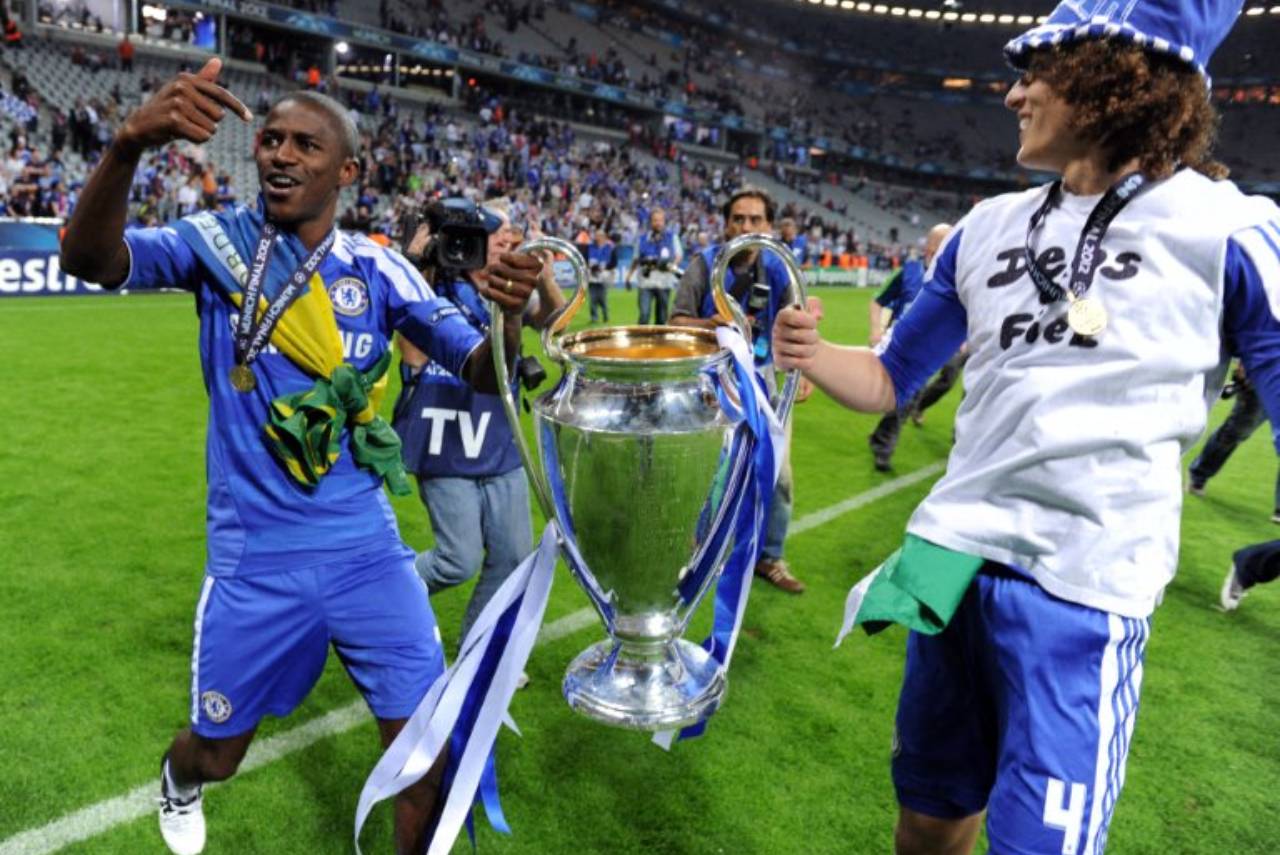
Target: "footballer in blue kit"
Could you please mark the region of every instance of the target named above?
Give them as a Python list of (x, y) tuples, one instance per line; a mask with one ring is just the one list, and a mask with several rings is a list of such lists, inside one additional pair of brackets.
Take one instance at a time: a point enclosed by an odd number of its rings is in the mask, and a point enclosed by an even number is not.
[[(200, 785), (234, 775), (263, 715), (287, 716), (319, 679), (331, 644), (376, 718), (384, 745), (392, 741), (445, 666), (426, 590), (413, 570), (414, 552), (404, 545), (382, 486), (384, 472), (365, 458), (373, 425), (351, 417), (311, 478), (278, 435), (269, 449), (263, 426), (289, 415), (311, 388), (341, 390), (340, 374), (364, 384), (364, 393), (333, 392), (345, 407), (376, 414), (378, 372), (385, 372), (391, 335), (398, 331), (443, 367), (480, 389), (496, 389), (490, 346), (448, 300), (438, 298), (403, 256), (334, 227), (338, 193), (358, 177), (358, 134), (347, 113), (334, 101), (313, 93), (288, 94), (271, 108), (254, 147), (262, 193), (257, 205), (196, 214), (162, 228), (124, 229), (129, 182), (144, 150), (177, 139), (206, 142), (228, 111), (250, 120), (249, 110), (216, 82), (221, 62), (213, 58), (197, 74), (182, 73), (129, 116), (85, 188), (62, 247), (63, 269), (109, 287), (179, 287), (195, 294), (203, 375), (210, 403), (207, 442), (207, 564), (196, 610), (189, 727), (176, 736), (162, 763), (160, 828), (171, 852), (195, 855), (206, 842)], [(489, 296), (508, 312), (512, 353), (519, 334), (519, 318), (542, 265), (533, 257), (512, 254), (491, 265)], [(425, 839), (440, 777), (434, 773), (397, 798), (397, 851), (419, 851)], [(303, 329), (325, 341), (340, 341), (343, 365), (324, 384), (298, 355), (295, 332)], [(313, 333), (298, 320), (309, 297), (327, 301), (325, 328)], [(268, 305), (258, 318), (241, 318), (237, 305), (259, 297)]]
[(1151, 617), (1178, 565), (1182, 458), (1202, 432), (1232, 356), (1241, 358), (1271, 419), (1280, 418), (1280, 207), (1236, 189), (1210, 155), (1217, 118), (1209, 97), (1207, 62), (1240, 13), (1239, 0), (1148, 0), (1122, 5), (1066, 0), (1041, 24), (1005, 46), (1007, 61), (1022, 74), (1005, 101), (1019, 121), (1019, 163), (1062, 176), (1051, 184), (984, 200), (956, 225), (933, 260), (922, 289), (880, 351), (835, 346), (819, 338), (816, 319), (797, 307), (780, 311), (773, 338), (777, 366), (797, 369), (853, 410), (889, 412), (913, 394), (966, 340), (970, 351), (949, 466), (908, 522), (904, 547), (850, 592), (844, 630), (900, 622), (910, 628), (890, 766), (900, 809), (894, 840), (899, 853), (971, 853), (984, 818), (991, 853), (1101, 855), (1122, 788), (1137, 715)]

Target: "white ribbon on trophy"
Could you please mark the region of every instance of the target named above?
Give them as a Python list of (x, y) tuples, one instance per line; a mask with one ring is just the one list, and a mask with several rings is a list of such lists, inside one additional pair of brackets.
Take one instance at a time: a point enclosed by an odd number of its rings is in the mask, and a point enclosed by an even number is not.
[[(491, 598), (465, 638), (457, 661), (434, 683), (397, 738), (390, 745), (366, 781), (359, 800), (354, 831), (356, 851), (360, 854), (359, 833), (376, 803), (391, 798), (424, 777), (459, 726), (465, 709), (475, 710), (470, 732), (460, 750), (456, 744), (449, 760), (451, 776), (439, 793), (443, 808), (428, 849), (428, 855), (449, 853), (475, 802), (501, 723), (517, 729), (506, 713), (539, 632), (556, 565), (557, 535), (554, 521), (545, 527), (538, 547), (514, 571)], [(485, 799), (493, 827), (506, 831), (499, 809), (496, 819), (489, 799)], [(494, 650), (500, 650), (496, 665), (484, 669), (485, 659)], [(492, 800), (496, 807), (496, 786)]]

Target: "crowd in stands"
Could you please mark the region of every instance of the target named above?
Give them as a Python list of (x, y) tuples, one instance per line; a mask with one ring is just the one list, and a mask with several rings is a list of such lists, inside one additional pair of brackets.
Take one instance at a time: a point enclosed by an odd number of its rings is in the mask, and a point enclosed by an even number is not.
[[(470, 115), (449, 114), (437, 105), (411, 105), (377, 88), (332, 92), (348, 106), (362, 133), (362, 177), (342, 218), (344, 226), (398, 239), (401, 218), (438, 196), (465, 196), (480, 202), (501, 196), (510, 200), (514, 219), (533, 229), (585, 243), (583, 238), (602, 228), (620, 246), (634, 245), (652, 210), (662, 208), (688, 247), (717, 241), (723, 228), (719, 207), (745, 181), (739, 166), (716, 166), (689, 157), (667, 141), (637, 132), (629, 145), (580, 141), (569, 124), (546, 119), (477, 88), (467, 98)], [(11, 122), (9, 153), (0, 169), (0, 215), (66, 217), (74, 207), (78, 191), (124, 117), (123, 98), (118, 91), (103, 99), (79, 99), (69, 115), (54, 108), (49, 129), (39, 127), (39, 97), (20, 71), (13, 73), (5, 94), (33, 108), (28, 122)], [(210, 161), (206, 147), (178, 143), (150, 155), (137, 171), (131, 196), (131, 218), (137, 225), (154, 225), (205, 207), (230, 204), (243, 198), (229, 174)], [(807, 176), (803, 182), (779, 172), (815, 200), (812, 209), (786, 208), (780, 215), (796, 218), (817, 247), (839, 252), (894, 251), (891, 247), (872, 246), (857, 233), (836, 227)], [(249, 103), (262, 115), (273, 94), (264, 87)], [(66, 153), (74, 151), (81, 170), (68, 169)], [(143, 96), (161, 82), (141, 79)]]
[[(744, 181), (740, 166), (714, 166), (670, 148), (580, 141), (570, 125), (541, 118), (490, 95), (478, 101), (474, 124), (462, 123), (436, 106), (405, 108), (374, 90), (368, 93), (347, 92), (347, 103), (364, 136), (362, 178), (355, 200), (342, 219), (348, 227), (384, 233), (395, 239), (403, 216), (439, 196), (464, 196), (480, 202), (499, 196), (509, 199), (513, 222), (581, 243), (602, 228), (620, 246), (634, 245), (654, 208), (662, 208), (687, 247), (718, 241), (723, 228), (719, 207)], [(796, 218), (819, 245), (862, 252), (872, 248), (855, 233), (837, 228), (816, 203), (812, 210), (785, 209), (781, 215)]]
[[(438, 0), (412, 6), (380, 0), (379, 23), (386, 29), (626, 88), (699, 109), (752, 117), (799, 136), (819, 135), (895, 155), (913, 164), (926, 161), (956, 165), (973, 162), (966, 144), (983, 138), (975, 124), (964, 138), (932, 128), (922, 134), (909, 109), (874, 98), (854, 99), (840, 94), (830, 86), (856, 76), (847, 67), (817, 66), (779, 48), (743, 41), (626, 0), (610, 0), (596, 5), (601, 16), (598, 42), (582, 45), (574, 34), (559, 42), (547, 26), (548, 4), (540, 0), (488, 0), (475, 11), (460, 12)], [(521, 28), (532, 28), (542, 35), (541, 43), (558, 45), (558, 51), (509, 50), (504, 43)], [(719, 145), (719, 130), (677, 121), (673, 132), (683, 141)], [(808, 165), (808, 147), (773, 141), (767, 156), (802, 166)], [(789, 33), (797, 26), (788, 17), (757, 10), (756, 26), (766, 21), (772, 33)], [(618, 48), (633, 35), (648, 34), (644, 50), (633, 50), (625, 57)], [(742, 10), (716, 9), (726, 19), (748, 27), (753, 19)], [(257, 59), (276, 71), (272, 46), (259, 44)], [(618, 126), (626, 119), (601, 106), (604, 123)], [(1013, 168), (1009, 152), (1001, 151), (997, 168)], [(680, 44), (666, 43), (651, 37), (658, 32), (679, 38)], [(768, 66), (776, 71), (771, 77), (753, 70), (751, 66)], [(565, 13), (567, 6), (561, 2), (550, 7), (558, 14)], [(233, 42), (249, 35), (232, 32)]]
[[(1009, 172), (1016, 168), (1009, 145), (992, 143), (991, 126), (1003, 116), (997, 98), (981, 108), (939, 110), (936, 103), (895, 97), (892, 90), (903, 85), (902, 75), (878, 75), (868, 70), (877, 61), (990, 73), (1001, 69), (1000, 47), (1007, 35), (1003, 28), (976, 25), (876, 20), (825, 9), (806, 9), (804, 13), (768, 4), (733, 4), (710, 0), (693, 0), (684, 11), (717, 16), (720, 24), (699, 23), (637, 0), (604, 0), (594, 3), (599, 16), (594, 38), (580, 44), (578, 35), (561, 35), (551, 16), (569, 14), (568, 0), (485, 0), (481, 3), (378, 1), (376, 23), (385, 29), (626, 88), (716, 112), (748, 116), (800, 136), (821, 136), (893, 157), (902, 165), (962, 170), (975, 166)], [(299, 45), (267, 38), (247, 25), (231, 23), (228, 33), (232, 55), (261, 62), (269, 71), (303, 80), (320, 78), (322, 62)], [(720, 146), (722, 130), (676, 120), (673, 134), (683, 141)], [(809, 147), (771, 139), (766, 157), (808, 167)], [(171, 10), (159, 27), (185, 41), (193, 31), (193, 14)], [(896, 81), (881, 95), (854, 98), (839, 92), (839, 85), (856, 81), (882, 83)], [(624, 128), (629, 120), (620, 110), (594, 103), (587, 121)], [(294, 0), (288, 5), (323, 14), (353, 13), (333, 0)], [(806, 58), (780, 43), (788, 40), (801, 48), (837, 51), (840, 62)], [(508, 48), (516, 33), (533, 30), (542, 50)], [(774, 45), (742, 34), (768, 34)], [(938, 121), (938, 114), (955, 115), (955, 122)], [(867, 61), (866, 67), (848, 65), (850, 59)]]
[[(463, 90), (464, 118), (401, 101), (375, 86), (371, 92), (341, 91), (336, 77), (323, 78), (313, 60), (305, 69), (288, 43), (266, 40), (245, 25), (228, 29), (232, 52), (348, 101), (365, 137), (365, 172), (346, 221), (394, 236), (402, 214), (435, 195), (508, 196), (517, 217), (553, 234), (571, 237), (602, 228), (620, 242), (632, 241), (652, 208), (662, 206), (690, 244), (719, 237), (718, 204), (744, 180), (740, 169), (688, 158), (674, 143), (678, 140), (716, 144), (715, 132), (676, 120), (657, 132), (619, 109), (596, 101), (574, 119), (627, 131), (629, 146), (577, 142), (568, 125), (540, 117), (570, 118), (551, 92), (534, 88), (500, 98), (478, 84)], [(739, 114), (747, 102), (769, 123), (800, 133), (821, 133), (914, 163), (975, 164), (994, 169), (1012, 169), (1012, 147), (993, 139), (981, 111), (956, 109), (948, 132), (939, 132), (933, 104), (885, 95), (853, 99), (820, 84), (826, 72), (835, 84), (857, 76), (847, 69), (800, 64), (793, 52), (740, 41), (727, 31), (685, 21), (631, 0), (607, 0), (599, 4), (601, 41), (587, 46), (570, 35), (555, 53), (517, 52), (518, 61)], [(40, 95), (19, 72), (0, 96), (0, 113), (13, 128), (3, 171), (0, 205), (5, 213), (59, 216), (75, 203), (75, 188), (106, 146), (126, 106), (120, 96), (80, 99), (69, 111), (45, 110), (51, 128), (39, 135)], [(545, 28), (548, 15), (563, 14), (565, 6), (536, 0), (488, 0), (466, 12), (441, 0), (419, 3), (379, 0), (377, 21), (387, 29), (499, 56), (509, 55), (503, 41), (523, 27)], [(239, 197), (232, 180), (196, 147), (175, 147), (141, 169), (133, 198), (139, 222), (157, 221), (190, 210), (193, 204), (224, 203)], [(834, 177), (781, 165), (808, 167), (809, 148), (775, 141), (765, 155), (774, 162), (772, 177), (813, 202), (812, 208), (781, 212), (798, 220), (819, 248), (891, 254), (896, 250), (840, 225), (848, 206), (823, 188)], [(901, 212), (903, 223), (919, 227), (922, 210), (950, 220), (973, 199), (868, 185), (867, 193), (882, 210)], [(699, 4), (736, 28), (751, 27), (785, 39), (802, 35), (795, 16), (733, 4)], [(605, 28), (674, 34), (680, 41), (624, 57)], [(117, 56), (76, 46), (71, 61), (91, 72), (108, 65), (132, 66), (133, 47), (122, 41)], [(191, 37), (193, 16), (172, 11), (160, 26), (181, 42)], [(324, 14), (338, 13), (336, 0), (293, 0), (294, 7)], [(741, 59), (747, 50), (753, 63), (793, 73), (768, 76), (745, 71)], [(102, 28), (84, 8), (66, 6), (58, 14), (74, 14), (85, 28)], [(808, 45), (821, 48), (832, 35), (807, 27)], [(251, 103), (261, 114), (272, 97), (265, 87)], [(68, 175), (66, 151), (74, 152), (80, 173)], [(864, 183), (855, 177), (849, 190), (862, 194)], [(144, 95), (160, 82), (142, 79)]]
[[(956, 74), (1000, 72), (1005, 28), (961, 23), (880, 20), (823, 8), (807, 9), (801, 15), (783, 5), (726, 3), (721, 0), (690, 0), (682, 13), (702, 15), (702, 23), (673, 14), (669, 8), (634, 0), (603, 0), (593, 3), (599, 15), (598, 39), (583, 45), (576, 36), (559, 39), (547, 15), (569, 13), (568, 0), (491, 0), (476, 5), (438, 0), (411, 3), (400, 0), (378, 0), (376, 22), (385, 29), (635, 90), (719, 112), (750, 116), (798, 135), (818, 135), (893, 154), (907, 162), (959, 166), (980, 163), (996, 170), (1013, 168), (1008, 150), (983, 144), (982, 130), (971, 116), (961, 134), (951, 134), (913, 119), (901, 104), (841, 95), (835, 84), (857, 80), (885, 83), (888, 78), (873, 71), (876, 64), (952, 69)], [(298, 46), (254, 35), (247, 26), (233, 24), (228, 33), (234, 55), (256, 59), (278, 74), (298, 73)], [(1252, 24), (1232, 34), (1239, 49), (1221, 51), (1228, 73), (1257, 73), (1267, 28)], [(190, 40), (195, 15), (171, 9), (158, 27), (162, 36)], [(41, 4), (42, 13), (77, 17), (83, 26), (100, 25), (83, 4)], [(285, 5), (332, 16), (354, 13), (334, 0), (293, 0)], [(533, 29), (540, 35), (539, 43), (555, 49), (511, 50), (506, 44), (516, 32)], [(628, 41), (626, 34), (644, 35), (646, 47), (623, 54), (618, 47)], [(835, 52), (840, 61), (820, 60), (798, 54), (793, 48)], [(804, 165), (805, 148), (769, 152)], [(769, 36), (772, 45), (745, 33)], [(902, 85), (902, 75), (888, 75)], [(308, 56), (302, 70), (316, 60)], [(705, 23), (713, 15), (720, 23)]]
[[(201, 209), (233, 203), (238, 195), (230, 176), (216, 171), (202, 147), (187, 145), (173, 145), (148, 157), (140, 166), (135, 176), (131, 198), (132, 220), (139, 225), (156, 225)], [(13, 125), (8, 134), (7, 154), (0, 166), (0, 216), (67, 219), (74, 207), (86, 176), (68, 168), (64, 156), (65, 130), (52, 129), (47, 151), (31, 143), (24, 126)], [(86, 162), (94, 163), (104, 147), (96, 137), (91, 145), (84, 149)], [(100, 127), (113, 127), (114, 118), (103, 117)]]
[(382, 28), (394, 32), (501, 57), (507, 55), (501, 41), (489, 29), (489, 21), (501, 21), (503, 30), (513, 34), (520, 25), (528, 26), (535, 17), (541, 20), (545, 14), (545, 4), (528, 2), (519, 7), (510, 0), (488, 0), (484, 12), (459, 21), (451, 17), (440, 0), (431, 0), (423, 4), (417, 4), (410, 10), (392, 10), (389, 0), (379, 0), (379, 23)]

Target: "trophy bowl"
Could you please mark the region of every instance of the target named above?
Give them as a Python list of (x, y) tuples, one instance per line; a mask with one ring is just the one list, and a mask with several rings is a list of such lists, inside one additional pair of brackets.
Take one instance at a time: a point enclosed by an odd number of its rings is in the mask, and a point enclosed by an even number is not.
[(575, 572), (590, 577), (586, 587), (611, 637), (581, 654), (568, 669), (563, 688), (570, 706), (597, 721), (640, 729), (670, 729), (698, 722), (716, 709), (726, 685), (716, 662), (701, 648), (679, 637), (716, 574), (711, 571), (694, 580), (698, 555), (730, 495), (724, 486), (737, 421), (728, 416), (716, 392), (733, 387), (731, 359), (709, 331), (670, 327), (617, 327), (576, 333), (560, 342), (568, 364), (560, 385), (533, 405), (537, 440), (552, 501)]
[[(506, 368), (501, 313), (495, 312), (491, 336), (502, 383), (504, 405), (539, 503), (558, 526), (562, 556), (602, 619), (609, 637), (583, 651), (569, 666), (562, 686), (569, 706), (588, 717), (612, 726), (651, 731), (679, 729), (705, 720), (719, 705), (727, 688), (723, 669), (707, 650), (682, 638), (692, 615), (721, 572), (732, 541), (731, 528), (751, 474), (751, 438), (743, 416), (733, 357), (711, 330), (670, 326), (627, 326), (596, 328), (560, 335), (585, 298), (585, 265), (572, 245), (555, 238), (541, 238), (521, 246), (521, 252), (551, 249), (567, 257), (579, 279), (578, 293), (542, 334), (543, 350), (565, 369), (556, 387), (534, 400), (532, 409), (539, 462), (525, 445)], [(722, 300), (724, 265), (717, 263), (716, 298)], [(797, 378), (790, 376), (781, 398), (789, 405)], [(746, 329), (736, 304), (717, 303), (732, 310)]]

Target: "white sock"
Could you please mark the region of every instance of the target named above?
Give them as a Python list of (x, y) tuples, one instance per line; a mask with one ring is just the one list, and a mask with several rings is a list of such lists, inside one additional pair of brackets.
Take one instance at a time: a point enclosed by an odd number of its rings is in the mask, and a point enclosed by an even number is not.
[(177, 785), (171, 774), (169, 761), (167, 756), (163, 764), (162, 779), (162, 785), (165, 795), (178, 801), (184, 802), (189, 801), (200, 794), (200, 786), (181, 787)]

